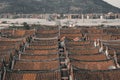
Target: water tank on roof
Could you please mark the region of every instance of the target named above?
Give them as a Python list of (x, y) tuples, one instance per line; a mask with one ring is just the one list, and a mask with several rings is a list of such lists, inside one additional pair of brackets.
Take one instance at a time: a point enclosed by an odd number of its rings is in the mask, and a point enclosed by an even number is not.
[(116, 69), (116, 67), (114, 66), (109, 66), (108, 69)]

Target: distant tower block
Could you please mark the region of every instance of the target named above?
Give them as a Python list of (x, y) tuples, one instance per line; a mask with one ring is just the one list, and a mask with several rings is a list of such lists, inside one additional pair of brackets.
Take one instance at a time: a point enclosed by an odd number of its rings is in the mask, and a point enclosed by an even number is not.
[(72, 15), (70, 13), (68, 16), (68, 19), (71, 19), (72, 17)]
[(84, 19), (84, 15), (82, 13), (82, 19)]
[(90, 18), (87, 14), (87, 19), (89, 19)]
[(100, 16), (100, 19), (103, 19), (103, 16)]

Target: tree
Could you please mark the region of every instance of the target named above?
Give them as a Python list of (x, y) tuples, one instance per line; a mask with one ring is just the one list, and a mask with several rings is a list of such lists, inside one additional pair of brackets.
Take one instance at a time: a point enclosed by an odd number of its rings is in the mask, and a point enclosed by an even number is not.
[(29, 30), (30, 28), (30, 26), (25, 22), (23, 23), (24, 29)]

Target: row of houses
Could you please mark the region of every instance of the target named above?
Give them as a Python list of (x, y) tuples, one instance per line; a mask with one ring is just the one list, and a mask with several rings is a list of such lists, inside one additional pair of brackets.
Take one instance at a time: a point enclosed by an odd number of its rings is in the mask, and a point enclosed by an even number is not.
[(61, 26), (60, 30), (58, 26), (41, 26), (37, 25), (39, 26), (33, 26), (36, 28), (27, 30), (23, 28), (24, 29), (17, 29), (15, 30), (11, 28), (7, 29), (4, 29), (0, 30), (0, 80), (119, 80), (120, 70), (120, 28), (106, 28), (102, 28), (97, 26), (87, 27), (89, 26), (84, 27), (80, 27), (72, 28), (68, 26)]
[(0, 14), (0, 18), (8, 18), (12, 19), (17, 18), (30, 18), (45, 19), (84, 19), (82, 18), (87, 19), (120, 19), (120, 13), (114, 13), (110, 12), (106, 14), (98, 13), (100, 14), (93, 13), (95, 14), (56, 14), (58, 13), (50, 14), (9, 14), (11, 13), (4, 14)]

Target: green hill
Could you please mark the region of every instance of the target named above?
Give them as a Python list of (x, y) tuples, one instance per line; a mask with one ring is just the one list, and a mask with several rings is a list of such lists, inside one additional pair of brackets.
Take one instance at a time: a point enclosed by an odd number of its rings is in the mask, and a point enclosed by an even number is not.
[[(113, 6), (101, 0), (0, 0), (0, 13), (100, 13), (115, 12), (120, 12), (120, 9)], [(3, 6), (1, 5), (4, 4)]]

